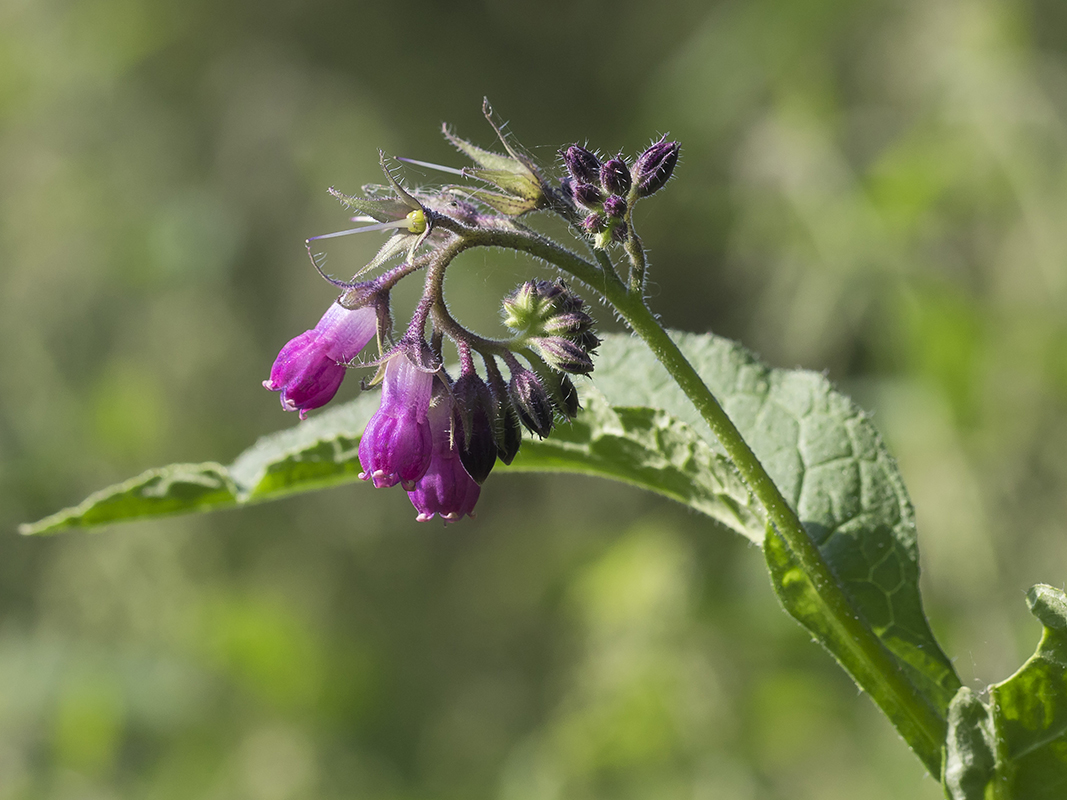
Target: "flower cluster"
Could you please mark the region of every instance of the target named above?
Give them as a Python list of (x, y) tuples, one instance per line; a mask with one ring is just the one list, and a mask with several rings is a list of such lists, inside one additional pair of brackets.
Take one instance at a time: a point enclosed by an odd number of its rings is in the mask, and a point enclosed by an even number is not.
[(594, 239), (595, 246), (602, 249), (611, 241), (623, 242), (628, 236), (630, 211), (637, 200), (651, 195), (663, 187), (671, 177), (678, 158), (679, 144), (667, 141), (664, 137), (650, 146), (636, 159), (632, 168), (628, 166), (622, 154), (602, 162), (598, 156), (576, 143), (560, 152), (569, 174), (562, 184), (563, 195), (577, 207), (587, 213), (580, 224)]
[[(462, 170), (439, 168), (483, 183), (482, 187), (448, 186), (432, 191), (406, 189), (382, 157), (387, 186), (365, 186), (361, 197), (330, 191), (358, 214), (350, 219), (362, 226), (308, 239), (308, 252), (319, 272), (343, 291), (315, 327), (290, 340), (281, 350), (263, 386), (280, 393), (282, 407), (301, 416), (330, 402), (363, 349), (375, 338), (381, 353), (364, 361), (379, 370), (370, 385), (381, 384), (380, 405), (363, 432), (358, 451), (362, 478), (378, 488), (403, 486), (422, 521), (439, 516), (447, 523), (472, 514), (483, 484), (498, 460), (510, 465), (520, 448), (523, 428), (541, 438), (549, 435), (559, 420), (574, 419), (581, 407), (572, 375), (590, 375), (599, 341), (584, 301), (562, 281), (529, 280), (503, 301), (503, 322), (513, 333), (506, 339), (487, 339), (466, 329), (450, 315), (443, 296), (444, 271), (457, 253), (477, 244), (494, 244), (486, 235), (509, 234), (530, 242), (538, 237), (517, 219), (535, 210), (552, 210), (574, 223), (587, 211), (582, 226), (596, 237), (597, 248), (629, 236), (632, 204), (662, 187), (672, 175), (679, 147), (661, 138), (629, 165), (621, 156), (605, 161), (576, 144), (562, 153), (569, 175), (561, 184), (550, 184), (530, 157), (493, 121), (488, 106), (484, 109), (506, 152), (502, 154), (484, 150), (445, 131), (446, 137), (478, 166)], [(390, 234), (376, 256), (348, 282), (327, 276), (322, 257), (311, 252), (315, 242), (367, 230)], [(423, 270), (426, 286), (405, 333), (394, 340), (390, 291), (400, 280)], [(446, 341), (453, 345), (460, 364), (455, 380), (444, 367)]]

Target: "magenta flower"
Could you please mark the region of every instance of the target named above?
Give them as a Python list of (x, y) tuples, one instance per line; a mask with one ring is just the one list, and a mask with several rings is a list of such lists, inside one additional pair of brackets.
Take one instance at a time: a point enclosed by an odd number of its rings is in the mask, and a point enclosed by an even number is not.
[(425, 474), (430, 465), (432, 446), (431, 428), (427, 417), (432, 391), (434, 375), (418, 367), (401, 349), (388, 359), (385, 365), (380, 406), (368, 424), (361, 439), (358, 454), (364, 471), (359, 477), (364, 480), (371, 480), (376, 488), (390, 487), (400, 483), (408, 490), (414, 488), (415, 482)]
[(306, 331), (288, 342), (279, 353), (271, 369), (270, 379), (262, 384), (271, 391), (280, 391), (281, 406), (288, 411), (299, 411), (301, 419), (306, 418), (308, 411), (323, 406), (333, 398), (343, 380), (347, 364), (374, 338), (377, 328), (377, 314), (373, 305), (350, 310), (334, 302), (313, 329)]
[(465, 515), (471, 515), (480, 493), (480, 486), (470, 476), (463, 465), (457, 445), (463, 434), (458, 424), (454, 425), (455, 416), (455, 405), (452, 397), (440, 394), (437, 403), (430, 408), (428, 415), (432, 437), (432, 456), (428, 470), (408, 492), (409, 498), (418, 512), (417, 521), (430, 521), (437, 513), (446, 523), (458, 521)]

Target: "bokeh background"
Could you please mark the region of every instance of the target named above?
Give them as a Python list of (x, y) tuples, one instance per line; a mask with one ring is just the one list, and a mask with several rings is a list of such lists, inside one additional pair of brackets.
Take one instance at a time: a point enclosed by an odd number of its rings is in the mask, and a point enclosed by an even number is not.
[[(342, 211), (324, 190), (377, 181), (377, 151), (461, 165), (438, 133), (442, 120), (487, 146), (493, 135), (479, 115), (484, 94), (545, 165), (568, 142), (633, 153), (665, 131), (685, 146), (675, 181), (637, 215), (653, 261), (653, 306), (670, 326), (737, 337), (777, 366), (820, 369), (877, 416), (917, 504), (928, 614), (968, 686), (1008, 676), (1037, 642), (1022, 594), (1034, 581), (1063, 586), (1067, 570), (1067, 10), (1061, 0), (699, 0), (576, 2), (0, 0), (0, 799), (27, 798), (396, 798), (538, 800), (556, 798), (938, 798), (939, 790), (870, 703), (774, 602), (757, 549), (663, 500), (596, 480), (493, 475), (474, 519), (455, 526), (418, 525), (403, 494), (352, 486), (240, 511), (26, 540), (14, 528), (150, 467), (176, 461), (229, 460), (258, 436), (295, 423), (260, 386), (280, 345), (316, 320), (333, 295), (305, 260), (304, 237), (344, 227)], [(477, 252), (456, 262), (447, 288), (457, 316), (492, 333), (500, 296), (539, 268), (509, 255)], [(335, 273), (368, 259), (376, 242), (343, 240), (330, 253)]]

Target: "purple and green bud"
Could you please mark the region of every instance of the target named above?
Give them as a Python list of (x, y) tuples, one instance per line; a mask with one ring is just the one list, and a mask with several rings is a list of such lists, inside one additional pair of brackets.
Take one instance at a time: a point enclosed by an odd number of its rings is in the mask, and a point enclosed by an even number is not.
[(630, 171), (622, 157), (619, 156), (604, 163), (600, 171), (600, 184), (606, 193), (624, 196), (629, 192), (632, 184), (632, 179)]
[(558, 371), (574, 374), (588, 374), (592, 372), (594, 367), (590, 357), (580, 344), (569, 339), (557, 336), (533, 338), (531, 342), (548, 365)]
[(346, 366), (376, 335), (378, 314), (373, 304), (350, 310), (335, 301), (313, 329), (306, 331), (288, 342), (279, 353), (272, 367), (269, 380), (263, 382), (264, 388), (280, 392), (281, 406), (288, 411), (299, 411), (301, 419), (306, 418), (308, 411), (321, 407), (331, 400), (340, 386), (346, 373)]
[(601, 190), (592, 184), (583, 184), (577, 184), (574, 188), (574, 199), (577, 204), (589, 210), (598, 210), (601, 206), (604, 199)]
[(593, 153), (576, 144), (567, 148), (562, 154), (564, 162), (571, 176), (580, 184), (590, 184), (598, 181), (601, 167), (601, 162)]
[(502, 302), (505, 314), (504, 325), (529, 337), (560, 336), (577, 341), (587, 350), (595, 349), (600, 341), (594, 336), (588, 337), (594, 323), (590, 315), (586, 313), (584, 301), (561, 281), (551, 282), (539, 280), (526, 282)]
[(621, 219), (625, 217), (628, 205), (626, 200), (621, 196), (612, 194), (604, 202), (603, 207), (608, 216), (617, 219)]
[(512, 376), (507, 390), (513, 407), (523, 425), (541, 438), (547, 437), (551, 431), (554, 423), (553, 405), (548, 393), (537, 374), (515, 363), (508, 365)]
[(550, 367), (542, 361), (533, 357), (530, 361), (533, 370), (549, 398), (554, 409), (567, 419), (573, 419), (580, 409), (579, 397), (576, 389), (568, 376)]
[(643, 152), (636, 161), (633, 170), (633, 178), (635, 185), (637, 197), (647, 197), (660, 190), (669, 180), (677, 163), (680, 146), (677, 142), (669, 142), (663, 137)]
[(591, 339), (585, 337), (591, 334), (591, 329), (594, 323), (592, 318), (582, 310), (568, 311), (552, 317), (545, 321), (543, 328), (545, 333), (575, 339), (587, 350), (592, 351), (600, 344), (599, 339), (593, 334)]
[(390, 487), (400, 483), (409, 491), (429, 468), (433, 445), (428, 416), (434, 377), (433, 373), (425, 371), (410, 358), (404, 350), (399, 350), (385, 362), (380, 406), (369, 422), (360, 441), (358, 456), (364, 471), (358, 476), (363, 480), (371, 480), (376, 488)]
[(603, 215), (598, 213), (591, 213), (581, 223), (582, 228), (589, 234), (597, 234), (605, 230), (607, 225), (606, 221)]

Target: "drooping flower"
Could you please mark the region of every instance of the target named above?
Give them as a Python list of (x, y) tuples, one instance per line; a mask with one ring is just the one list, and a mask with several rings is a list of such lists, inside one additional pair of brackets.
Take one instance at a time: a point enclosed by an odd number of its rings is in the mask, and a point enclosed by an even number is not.
[(376, 488), (390, 487), (400, 483), (409, 491), (429, 468), (432, 451), (432, 436), (427, 416), (430, 404), (434, 376), (413, 361), (405, 349), (399, 349), (385, 362), (380, 406), (368, 424), (361, 439), (358, 454), (363, 470), (359, 477), (364, 480), (371, 480)]
[(493, 428), (494, 404), (491, 391), (472, 367), (464, 370), (452, 387), (452, 394), (461, 433), (456, 442), (460, 458), (469, 475), (480, 485), (486, 480), (496, 462), (498, 454)]
[(272, 367), (270, 378), (262, 384), (269, 390), (280, 392), (281, 405), (288, 411), (299, 411), (302, 419), (306, 417), (308, 411), (321, 407), (332, 399), (342, 382), (346, 371), (346, 366), (374, 338), (377, 327), (377, 314), (373, 304), (354, 309), (345, 308), (335, 301), (315, 327), (290, 340), (281, 350)]
[[(438, 514), (446, 523), (457, 521), (466, 515), (471, 515), (480, 494), (480, 486), (469, 474), (463, 464), (460, 453), (459, 444), (464, 435), (453, 397), (445, 391), (439, 391), (428, 413), (429, 423), (432, 439), (432, 454), (429, 466), (425, 473), (408, 492), (409, 498), (418, 512), (417, 521), (428, 521)], [(438, 386), (443, 389), (439, 381)]]

